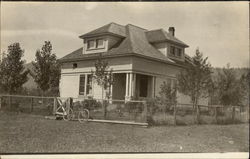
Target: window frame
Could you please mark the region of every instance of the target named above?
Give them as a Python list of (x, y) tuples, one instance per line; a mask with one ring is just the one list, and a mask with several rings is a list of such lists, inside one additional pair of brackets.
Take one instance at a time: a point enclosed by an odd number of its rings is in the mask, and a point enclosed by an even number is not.
[(175, 56), (175, 47), (174, 46), (170, 46), (170, 54), (171, 56)]
[[(96, 47), (97, 49), (101, 49), (105, 48), (105, 46), (104, 39), (100, 38), (98, 39), (96, 39)], [(98, 46), (98, 41), (101, 40), (102, 40), (103, 44), (100, 46)]]
[[(91, 39), (87, 40), (87, 49), (85, 50), (94, 50), (101, 49), (105, 49), (105, 39), (103, 38), (98, 38), (94, 39)], [(102, 46), (98, 46), (98, 41), (100, 40), (104, 41), (103, 42)], [(89, 47), (90, 45), (89, 44), (92, 40), (94, 42), (94, 46), (93, 47)]]
[(169, 52), (170, 56), (181, 59), (183, 54), (182, 48), (174, 46), (175, 45), (170, 45), (170, 51)]
[(93, 91), (93, 86), (92, 85), (93, 81), (92, 83), (93, 78), (91, 74), (86, 74), (87, 78), (86, 89), (86, 95), (91, 95)]
[(85, 96), (92, 95), (93, 93), (93, 84), (92, 79), (93, 79), (91, 74), (82, 74), (78, 77), (80, 78), (79, 81), (79, 93), (77, 93), (81, 96)]
[[(85, 74), (81, 74), (79, 77), (79, 95), (85, 95), (85, 84), (86, 82), (85, 78)], [(81, 84), (81, 80), (82, 78), (83, 82)], [(83, 91), (82, 92), (81, 87), (83, 87)]]
[[(96, 41), (93, 39), (89, 40), (87, 42), (87, 49), (89, 50), (97, 48), (96, 47)], [(93, 41), (94, 46), (92, 47), (90, 47), (90, 42)]]
[(182, 49), (181, 48), (177, 48), (177, 56), (180, 57), (182, 56)]

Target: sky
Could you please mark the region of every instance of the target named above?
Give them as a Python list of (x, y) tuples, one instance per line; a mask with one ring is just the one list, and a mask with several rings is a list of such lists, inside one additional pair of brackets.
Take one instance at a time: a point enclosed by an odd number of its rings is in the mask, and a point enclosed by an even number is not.
[(23, 50), (25, 50), (23, 59), (29, 62), (35, 59), (35, 54), (36, 50), (41, 48), (45, 41), (49, 40), (52, 44), (54, 53), (60, 58), (77, 49), (82, 47), (83, 43), (79, 36), (111, 22), (114, 22), (122, 25), (133, 24), (149, 30), (157, 29), (161, 28), (167, 31), (169, 27), (175, 27), (175, 36), (190, 46), (184, 52), (192, 57), (195, 53), (197, 47), (214, 67), (225, 67), (229, 62), (231, 67), (249, 67), (249, 6), (248, 2), (101, 2), (6, 2), (1, 2), (1, 52), (6, 51), (8, 46), (15, 42), (19, 42)]

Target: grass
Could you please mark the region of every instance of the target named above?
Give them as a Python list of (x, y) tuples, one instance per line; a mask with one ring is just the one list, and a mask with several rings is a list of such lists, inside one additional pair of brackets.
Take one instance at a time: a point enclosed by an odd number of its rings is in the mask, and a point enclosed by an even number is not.
[(74, 121), (67, 122), (60, 120), (53, 120), (45, 119), (44, 116), (24, 114), (20, 113), (19, 114), (8, 112), (0, 112), (0, 153), (41, 153), (86, 152), (239, 152), (247, 152), (249, 148), (249, 134), (249, 128), (248, 124), (228, 125), (202, 125), (180, 126), (160, 126), (146, 128), (135, 126), (115, 124), (95, 123), (91, 122), (87, 123), (72, 122)]

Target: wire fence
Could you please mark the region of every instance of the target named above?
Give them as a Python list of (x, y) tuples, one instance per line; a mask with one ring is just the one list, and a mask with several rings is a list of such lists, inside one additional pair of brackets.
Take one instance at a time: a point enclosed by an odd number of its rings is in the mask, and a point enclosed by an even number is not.
[(18, 113), (26, 113), (46, 116), (51, 115), (55, 115), (55, 112), (59, 105), (57, 99), (59, 99), (64, 103), (69, 104), (73, 111), (76, 112), (83, 108), (88, 109), (90, 113), (90, 119), (105, 120), (114, 121), (144, 123), (148, 123), (152, 125), (179, 125), (202, 124), (230, 124), (244, 122), (249, 122), (249, 107), (237, 106), (230, 106), (224, 107), (220, 105), (198, 105), (195, 109), (192, 104), (187, 104), (179, 103), (166, 111), (167, 110), (157, 109), (156, 108), (153, 103), (148, 102), (144, 101), (140, 101), (112, 100), (98, 99), (86, 98), (71, 98), (71, 103), (66, 103), (69, 98), (51, 97), (30, 96), (12, 95), (0, 95), (0, 110), (9, 112)]
[(3, 112), (4, 111), (15, 113), (30, 113), (38, 115), (52, 115), (53, 113), (54, 105), (56, 97), (46, 97), (32, 96), (12, 95), (0, 95), (0, 108)]
[(249, 107), (245, 106), (230, 106), (224, 107), (220, 105), (199, 105), (195, 107), (194, 108), (192, 104), (184, 104), (178, 103), (172, 110), (168, 111), (157, 111), (152, 114), (152, 120), (153, 124), (159, 125), (163, 124), (172, 125), (180, 125), (201, 124), (229, 124), (240, 123), (249, 122)]
[[(128, 121), (142, 123), (146, 123), (147, 121), (147, 106), (145, 101), (135, 101), (115, 100), (97, 99), (81, 98), (72, 98), (72, 102), (71, 107), (74, 112), (76, 112), (83, 108), (88, 109), (90, 113), (90, 119), (110, 120), (117, 121)], [(63, 98), (60, 99), (65, 103), (67, 99)]]
[[(17, 113), (23, 112), (21, 113), (27, 113), (39, 115), (55, 115), (55, 112), (59, 106), (58, 99), (60, 99), (63, 103), (67, 105), (69, 104), (72, 109), (76, 114), (80, 109), (84, 108), (89, 110), (90, 114), (90, 119), (110, 120), (115, 121), (125, 121), (143, 123), (147, 123), (147, 107), (145, 101), (136, 101), (114, 100), (99, 99), (79, 98), (72, 98), (50, 97), (30, 96), (14, 95), (0, 95), (0, 110)], [(69, 102), (66, 100), (70, 99), (73, 101)]]

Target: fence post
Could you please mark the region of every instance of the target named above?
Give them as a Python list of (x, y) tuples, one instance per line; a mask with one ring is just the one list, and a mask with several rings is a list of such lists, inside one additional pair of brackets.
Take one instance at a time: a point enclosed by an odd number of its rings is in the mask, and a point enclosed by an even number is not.
[(57, 107), (57, 98), (55, 96), (53, 106), (53, 115), (55, 115)]
[(10, 111), (12, 109), (11, 106), (11, 96), (9, 96), (8, 99), (8, 104)]
[(31, 96), (31, 112), (33, 112), (33, 98)]
[(2, 106), (2, 96), (0, 96), (0, 110)]
[(235, 108), (236, 107), (232, 106), (232, 120), (234, 124), (235, 118)]
[(147, 108), (147, 104), (144, 100), (143, 104), (144, 106), (144, 118), (146, 124), (147, 122), (147, 116), (148, 112)]
[(216, 124), (218, 124), (217, 111), (217, 106), (215, 106), (215, 116)]
[(196, 105), (196, 121), (198, 125), (200, 122), (200, 109), (199, 105)]
[(174, 125), (176, 125), (176, 114), (177, 108), (177, 104), (174, 104)]

